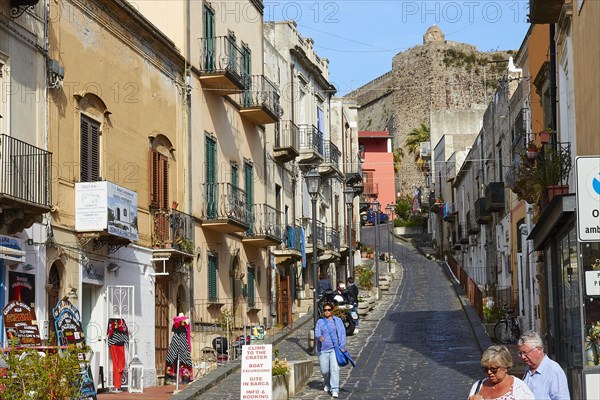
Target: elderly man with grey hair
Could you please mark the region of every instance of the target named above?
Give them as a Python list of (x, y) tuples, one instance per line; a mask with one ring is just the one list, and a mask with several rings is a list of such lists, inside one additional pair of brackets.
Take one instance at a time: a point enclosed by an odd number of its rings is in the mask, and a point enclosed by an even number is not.
[(556, 362), (550, 359), (544, 352), (543, 342), (538, 333), (530, 331), (523, 334), (518, 342), (518, 354), (528, 367), (523, 379), (534, 395), (536, 400), (570, 400), (570, 397), (566, 375), (561, 366)]

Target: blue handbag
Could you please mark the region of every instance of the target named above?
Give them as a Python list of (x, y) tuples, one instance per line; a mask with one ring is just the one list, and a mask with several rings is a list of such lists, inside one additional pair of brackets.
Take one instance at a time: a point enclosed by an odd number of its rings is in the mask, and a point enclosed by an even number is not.
[(333, 344), (337, 362), (339, 366), (344, 366), (350, 363), (354, 367), (356, 362), (352, 359), (347, 350), (342, 351), (339, 346), (334, 339), (329, 327), (325, 319), (324, 318), (325, 325), (329, 333), (331, 340)]

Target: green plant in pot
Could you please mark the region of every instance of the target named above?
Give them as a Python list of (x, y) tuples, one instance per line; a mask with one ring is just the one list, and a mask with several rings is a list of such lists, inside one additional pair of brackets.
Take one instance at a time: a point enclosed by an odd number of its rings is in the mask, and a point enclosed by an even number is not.
[(531, 204), (540, 204), (545, 197), (547, 189), (559, 187), (560, 193), (565, 193), (565, 188), (571, 169), (570, 145), (561, 144), (556, 149), (548, 145), (543, 145), (534, 161), (527, 156), (527, 151), (522, 151), (519, 155), (519, 162), (514, 168), (511, 179), (507, 179), (507, 184), (520, 200), (524, 200)]

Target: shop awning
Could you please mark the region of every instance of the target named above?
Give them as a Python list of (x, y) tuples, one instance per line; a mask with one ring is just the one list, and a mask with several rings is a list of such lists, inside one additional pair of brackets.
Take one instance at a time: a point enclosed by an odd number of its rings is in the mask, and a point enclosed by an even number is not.
[(562, 228), (570, 219), (574, 217), (574, 213), (576, 206), (576, 198), (575, 194), (571, 194), (564, 196), (556, 196), (553, 200), (551, 204), (544, 209), (537, 222), (531, 231), (527, 239), (533, 241), (535, 250), (543, 250), (547, 238), (551, 236), (553, 232), (556, 228)]

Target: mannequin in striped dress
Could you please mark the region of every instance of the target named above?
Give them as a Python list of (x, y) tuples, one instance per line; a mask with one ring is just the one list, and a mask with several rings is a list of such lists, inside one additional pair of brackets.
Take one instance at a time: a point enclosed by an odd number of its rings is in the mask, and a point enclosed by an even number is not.
[(173, 335), (167, 352), (165, 374), (165, 381), (172, 382), (176, 381), (177, 367), (177, 362), (179, 359), (179, 374), (182, 383), (189, 383), (193, 378), (191, 354), (190, 322), (188, 317), (181, 313), (173, 319), (173, 325), (172, 329)]
[(109, 320), (107, 334), (107, 341), (112, 362), (113, 378), (113, 387), (112, 392), (120, 393), (121, 389), (122, 376), (125, 369), (125, 347), (129, 342), (129, 330), (123, 318), (110, 318)]

